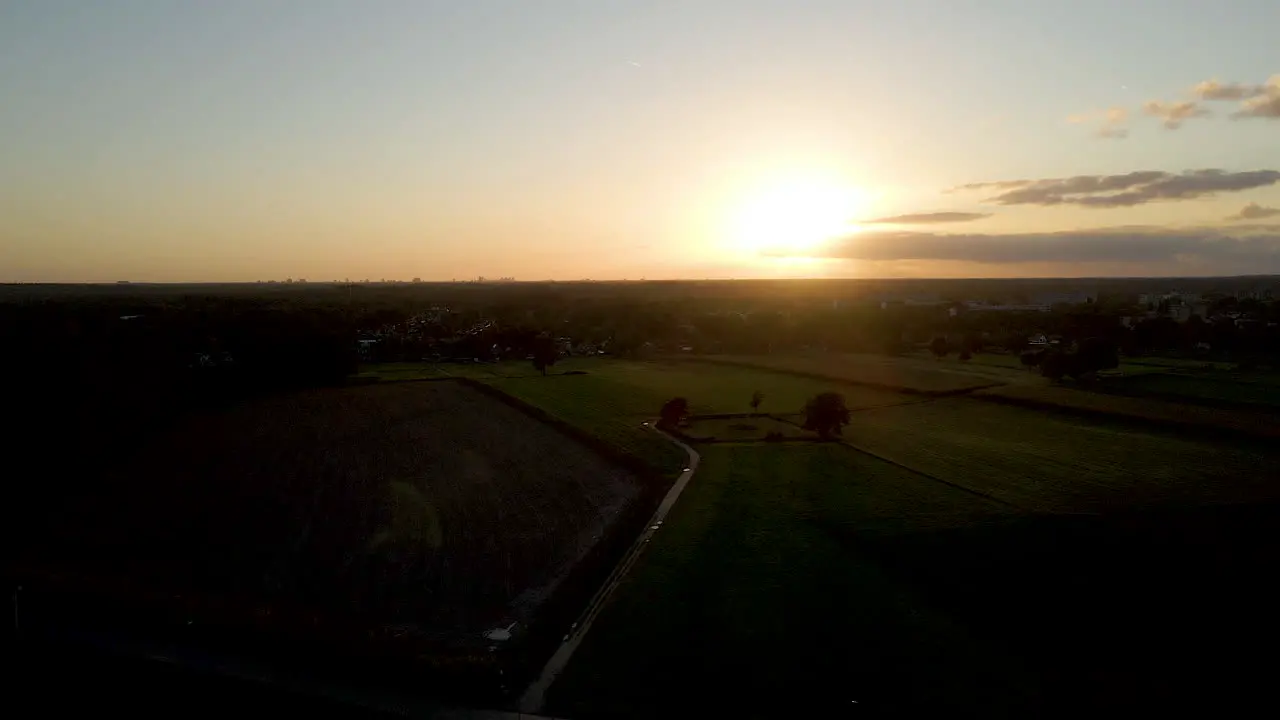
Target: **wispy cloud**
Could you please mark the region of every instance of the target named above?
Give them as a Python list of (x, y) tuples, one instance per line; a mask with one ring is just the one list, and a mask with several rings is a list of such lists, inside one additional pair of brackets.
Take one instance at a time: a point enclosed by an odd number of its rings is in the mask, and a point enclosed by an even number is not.
[(1280, 216), (1280, 208), (1274, 208), (1262, 206), (1256, 203), (1248, 203), (1236, 214), (1228, 217), (1227, 220), (1235, 221), (1244, 220), (1257, 220)]
[(780, 250), (774, 254), (870, 261), (925, 260), (930, 261), (958, 261), (994, 264), (1058, 262), (1067, 263), (1154, 263), (1194, 259), (1199, 262), (1255, 262), (1264, 268), (1280, 268), (1280, 225), (1254, 225), (1229, 228), (1177, 228), (1153, 226), (1132, 226), (1056, 232), (1005, 234), (906, 232), (863, 232), (821, 247), (802, 252)]
[(865, 224), (926, 224), (945, 223), (968, 222), (990, 217), (992, 213), (956, 212), (934, 212), (926, 213), (907, 214), (861, 221)]
[(1253, 85), (1238, 83), (1222, 83), (1215, 79), (1211, 79), (1197, 84), (1192, 88), (1192, 92), (1198, 99), (1214, 101), (1241, 101), (1267, 93), (1266, 85)]
[(1234, 192), (1273, 185), (1280, 182), (1280, 171), (1266, 170), (1231, 172), (1216, 169), (1187, 170), (1179, 174), (1160, 171), (1140, 171), (1117, 175), (1001, 181), (963, 185), (954, 190), (992, 189), (1001, 191), (985, 201), (1002, 205), (1071, 205), (1100, 208), (1129, 207), (1157, 201), (1194, 199), (1226, 192)]
[(1233, 119), (1259, 118), (1276, 120), (1280, 118), (1280, 75), (1272, 76), (1263, 88), (1263, 92), (1247, 99), (1242, 103), (1240, 109), (1231, 115)]
[(1106, 139), (1122, 139), (1128, 137), (1128, 130), (1125, 126), (1130, 111), (1122, 107), (1112, 107), (1105, 111), (1078, 114), (1067, 117), (1067, 122), (1075, 124), (1087, 124), (1100, 123), (1093, 133), (1095, 137)]
[(1187, 119), (1210, 116), (1212, 112), (1193, 101), (1173, 102), (1149, 101), (1143, 104), (1143, 111), (1148, 115), (1161, 118), (1166, 129), (1173, 130), (1179, 129)]
[(1202, 82), (1193, 87), (1192, 91), (1195, 96), (1203, 100), (1240, 102), (1239, 108), (1231, 114), (1231, 118), (1236, 119), (1260, 118), (1267, 119), (1280, 119), (1280, 75), (1275, 75), (1263, 84), (1232, 83), (1222, 83), (1215, 79)]

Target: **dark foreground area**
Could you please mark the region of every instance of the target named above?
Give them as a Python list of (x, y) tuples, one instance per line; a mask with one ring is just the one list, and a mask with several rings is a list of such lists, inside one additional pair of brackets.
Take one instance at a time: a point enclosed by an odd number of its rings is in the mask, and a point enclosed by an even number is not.
[(140, 643), (173, 648), (183, 663), (210, 664), (202, 657), (240, 657), (333, 681), (413, 688), (427, 697), (497, 706), (535, 670), (644, 522), (664, 488), (661, 478), (634, 464), (627, 468), (546, 422), (458, 381), (308, 390), (185, 416), (99, 462), (92, 477), (68, 480), (63, 496), (47, 491), (24, 523), (42, 542), (20, 547), (16, 583), (23, 584), (23, 624), (38, 637), (53, 633), (63, 645), (96, 638), (110, 648)]
[(706, 445), (698, 474), (650, 548), (549, 696), (548, 714), (569, 717), (657, 717), (682, 700), (701, 713), (750, 717), (961, 714), (991, 717), (1077, 716), (1113, 712), (1245, 709), (1265, 700), (1271, 666), (1266, 654), (1280, 636), (1274, 610), (1280, 597), (1268, 570), (1279, 549), (1277, 504), (1156, 507), (1084, 514), (1024, 512), (837, 445), (761, 446)]
[(1018, 659), (1041, 680), (1041, 710), (1150, 712), (1156, 710), (1245, 708), (1264, 699), (1274, 664), (1266, 658), (1280, 636), (1280, 620), (1275, 613), (1280, 594), (1269, 569), (1280, 550), (1280, 504), (1118, 512), (1104, 515), (1020, 518), (976, 527), (908, 535), (869, 543), (886, 571)]

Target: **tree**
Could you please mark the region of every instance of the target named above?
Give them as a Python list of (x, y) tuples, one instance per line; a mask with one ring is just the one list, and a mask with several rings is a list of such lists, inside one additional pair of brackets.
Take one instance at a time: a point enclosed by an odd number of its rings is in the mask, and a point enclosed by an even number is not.
[(1068, 356), (1062, 353), (1053, 351), (1049, 351), (1045, 353), (1040, 362), (1040, 368), (1042, 376), (1056, 381), (1068, 374), (1070, 362)]
[(531, 350), (533, 366), (545, 376), (548, 368), (554, 365), (559, 357), (559, 351), (550, 335), (544, 334), (537, 337), (532, 344)]
[(850, 420), (850, 412), (842, 395), (835, 392), (824, 392), (815, 396), (808, 401), (805, 407), (805, 418), (804, 429), (817, 432), (822, 438), (827, 439), (834, 435), (842, 435), (842, 429)]
[(1004, 337), (1002, 344), (1006, 350), (1012, 353), (1020, 353), (1027, 349), (1028, 343), (1026, 335), (1019, 332), (1009, 332)]
[(982, 334), (976, 331), (971, 331), (965, 335), (961, 348), (962, 354), (968, 354), (970, 355), (982, 352), (984, 347), (984, 342)]
[(1117, 368), (1119, 364), (1119, 356), (1116, 344), (1107, 338), (1091, 337), (1080, 342), (1076, 355), (1076, 366), (1073, 374), (1077, 377), (1087, 374), (1094, 373), (1100, 370)]
[(958, 356), (958, 359), (963, 362), (966, 362), (970, 360), (972, 356), (969, 349), (967, 347), (962, 349)]
[(943, 336), (935, 336), (931, 342), (929, 348), (936, 358), (940, 359), (944, 357), (949, 353), (950, 349), (947, 339)]
[(681, 422), (689, 415), (689, 407), (687, 399), (683, 397), (676, 397), (667, 401), (662, 407), (660, 413), (659, 426), (673, 428), (678, 427)]
[(759, 407), (763, 401), (764, 395), (761, 391), (757, 390), (752, 395), (750, 405), (752, 408), (753, 412), (758, 412)]

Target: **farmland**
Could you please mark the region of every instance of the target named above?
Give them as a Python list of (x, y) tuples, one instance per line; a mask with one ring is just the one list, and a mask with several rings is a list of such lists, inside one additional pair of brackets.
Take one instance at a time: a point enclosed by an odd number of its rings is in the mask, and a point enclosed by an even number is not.
[[(644, 428), (641, 423), (654, 418), (664, 402), (675, 396), (687, 396), (693, 413), (705, 414), (749, 411), (751, 394), (758, 389), (765, 394), (762, 410), (789, 414), (798, 412), (809, 397), (830, 387), (830, 383), (755, 369), (682, 362), (586, 361), (573, 365), (587, 374), (496, 378), (483, 379), (487, 384), (538, 407), (567, 422), (588, 431), (627, 452), (650, 459), (662, 471), (678, 470), (684, 462), (684, 454), (665, 440)], [(851, 408), (867, 408), (911, 401), (910, 397), (874, 388), (849, 388), (845, 395)]]
[(551, 689), (548, 712), (568, 716), (657, 716), (678, 707), (687, 712), (782, 714), (802, 707), (845, 711), (853, 699), (872, 711), (894, 701), (931, 706), (942, 697), (952, 702), (1014, 705), (1032, 688), (1024, 674), (955, 623), (935, 613), (914, 594), (890, 581), (856, 539), (860, 533), (879, 535), (963, 526), (1001, 517), (1006, 509), (836, 445), (757, 446), (704, 448), (702, 466), (662, 530), (589, 635), (564, 677)]
[[(1164, 677), (1197, 678), (1240, 666), (1222, 660), (1223, 639), (1187, 617), (1226, 612), (1230, 599), (1248, 591), (1247, 615), (1233, 619), (1236, 628), (1255, 621), (1270, 595), (1253, 578), (1262, 548), (1275, 548), (1265, 530), (1273, 521), (1280, 490), (1266, 470), (1276, 462), (1275, 452), (1248, 442), (1158, 430), (1117, 416), (1077, 417), (965, 397), (929, 399), (899, 394), (900, 401), (856, 410), (840, 444), (704, 443), (702, 464), (692, 483), (549, 694), (547, 712), (572, 716), (648, 716), (696, 698), (714, 703), (716, 713), (836, 709), (848, 694), (870, 710), (982, 708), (995, 713), (1074, 704), (1087, 708), (1133, 700)], [(576, 391), (574, 402), (599, 402), (625, 412), (629, 396), (695, 394), (729, 366), (694, 361), (675, 364), (708, 374), (705, 381), (678, 374), (667, 388), (652, 378), (672, 364), (609, 368), (545, 382), (494, 379), (495, 386), (542, 387), (546, 393)], [(735, 440), (712, 430), (756, 419), (694, 419), (689, 434)], [(1027, 384), (982, 391), (1071, 393), (1113, 399), (1096, 393)], [(1104, 644), (1116, 652), (1082, 666), (1069, 659)], [(1186, 621), (1186, 646), (1173, 647), (1164, 627)], [(1126, 673), (1133, 685), (1118, 689), (1104, 679)], [(823, 389), (858, 392), (863, 388), (827, 383)]]
[(1010, 385), (981, 390), (974, 394), (973, 398), (1046, 411), (1060, 411), (1108, 420), (1125, 421), (1157, 426), (1183, 431), (1221, 434), (1225, 432), (1243, 436), (1276, 437), (1280, 432), (1275, 422), (1274, 413), (1268, 407), (1249, 410), (1208, 407), (1148, 397), (1129, 397), (1062, 386), (1022, 386)]
[(870, 355), (838, 354), (775, 356), (708, 356), (698, 359), (704, 362), (759, 368), (849, 384), (863, 385), (901, 392), (924, 394), (950, 394), (999, 384), (1026, 377), (1025, 372), (1011, 368), (965, 364), (955, 361), (937, 362), (920, 358), (900, 358)]
[(1280, 409), (1280, 386), (1273, 383), (1243, 380), (1215, 375), (1196, 375), (1177, 373), (1150, 373), (1107, 382), (1107, 389), (1121, 394), (1160, 398), (1168, 400), (1227, 407), (1239, 407), (1259, 409)]
[(701, 417), (692, 419), (683, 433), (694, 439), (710, 439), (725, 441), (759, 440), (772, 433), (783, 437), (816, 439), (816, 433), (804, 430), (795, 423), (785, 422), (771, 417), (764, 416), (760, 417), (737, 418)]
[(192, 417), (136, 448), (131, 458), (102, 470), (101, 493), (74, 504), (60, 517), (61, 565), (127, 577), (140, 585), (267, 608), (284, 617), (297, 607), (326, 616), (353, 616), (406, 627), (442, 646), (473, 643), (488, 629), (513, 625), (517, 636), (537, 618), (567, 573), (642, 492), (642, 481), (550, 427), (454, 382), (399, 384), (313, 391), (259, 401), (229, 410)]
[(1257, 448), (1169, 435), (1113, 422), (1093, 422), (1080, 418), (1036, 412), (963, 398), (956, 398), (854, 414), (845, 436), (848, 441), (908, 466), (1028, 509), (1047, 512), (1095, 510), (1149, 503), (1185, 503), (1228, 502), (1265, 497), (1280, 497), (1280, 489), (1259, 468), (1266, 467), (1272, 457)]

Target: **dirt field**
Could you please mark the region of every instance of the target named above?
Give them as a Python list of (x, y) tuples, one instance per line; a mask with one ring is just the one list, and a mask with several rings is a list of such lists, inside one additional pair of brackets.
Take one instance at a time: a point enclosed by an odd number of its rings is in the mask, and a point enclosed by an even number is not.
[(263, 401), (221, 413), (192, 419), (135, 448), (132, 459), (104, 470), (97, 493), (70, 508), (55, 536), (72, 540), (58, 551), (100, 572), (117, 573), (177, 592), (195, 591), (203, 597), (249, 598), (264, 605), (319, 607), (409, 624), (439, 636), (473, 635), (529, 617), (567, 571), (640, 490), (639, 480), (553, 429), (508, 406), (450, 381), (324, 390)]

